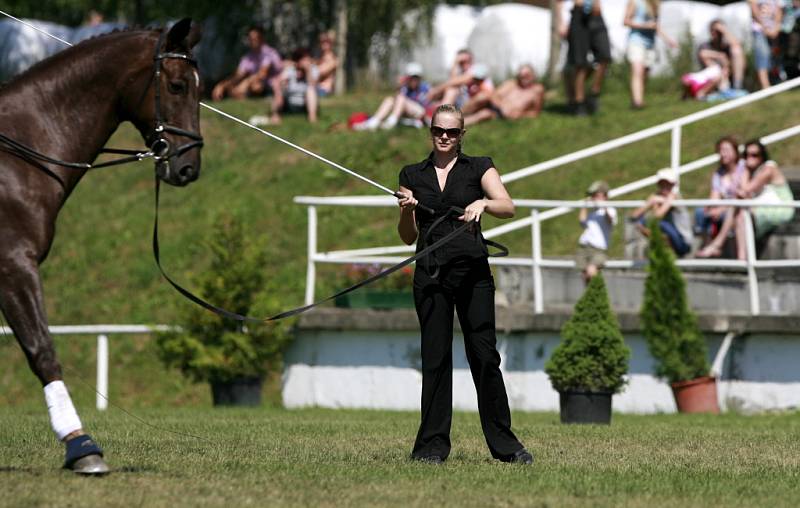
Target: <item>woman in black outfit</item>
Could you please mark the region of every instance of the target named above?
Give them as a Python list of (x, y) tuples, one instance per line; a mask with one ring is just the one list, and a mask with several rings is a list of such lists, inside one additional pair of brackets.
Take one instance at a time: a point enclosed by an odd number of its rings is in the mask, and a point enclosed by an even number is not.
[[(421, 351), (423, 380), (421, 406), (421, 422), (411, 458), (440, 464), (449, 456), (451, 445), (449, 436), (452, 416), (452, 368), (453, 310), (457, 311), (464, 337), (466, 354), (478, 395), (478, 405), (483, 432), (492, 456), (500, 461), (532, 464), (532, 457), (511, 431), (510, 412), (496, 347), (494, 308), (494, 283), (487, 259), (487, 250), (480, 233), (479, 220), (485, 212), (502, 219), (514, 216), (514, 206), (490, 158), (465, 156), (460, 149), (464, 133), (462, 112), (451, 105), (442, 105), (434, 113), (431, 124), (433, 152), (421, 162), (404, 167), (400, 173), (400, 191), (405, 197), (398, 200), (401, 209), (398, 231), (401, 238), (408, 245), (419, 239), (417, 250), (438, 240), (467, 222), (475, 222), (475, 228), (469, 228), (436, 251), (428, 260), (422, 259), (417, 265), (414, 278), (414, 300), (421, 328)], [(419, 202), (436, 211), (435, 216), (414, 208)], [(463, 208), (463, 214), (448, 214), (450, 207)], [(442, 216), (449, 217), (431, 230), (431, 225)]]

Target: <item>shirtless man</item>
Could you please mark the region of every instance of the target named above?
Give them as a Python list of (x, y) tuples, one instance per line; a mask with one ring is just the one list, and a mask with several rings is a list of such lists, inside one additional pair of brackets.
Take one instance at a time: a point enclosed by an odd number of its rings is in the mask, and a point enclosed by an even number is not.
[(326, 96), (330, 95), (334, 92), (335, 80), (335, 76), (338, 65), (338, 59), (333, 50), (333, 45), (335, 37), (335, 32), (330, 31), (321, 33), (319, 37), (320, 54), (315, 63), (317, 70), (317, 92), (319, 96)]
[(480, 122), (497, 118), (505, 119), (534, 118), (538, 116), (543, 106), (544, 92), (544, 86), (536, 81), (536, 75), (531, 65), (525, 64), (520, 67), (516, 79), (507, 80), (491, 93), (478, 94), (469, 101), (463, 108), (465, 126), (472, 125)]

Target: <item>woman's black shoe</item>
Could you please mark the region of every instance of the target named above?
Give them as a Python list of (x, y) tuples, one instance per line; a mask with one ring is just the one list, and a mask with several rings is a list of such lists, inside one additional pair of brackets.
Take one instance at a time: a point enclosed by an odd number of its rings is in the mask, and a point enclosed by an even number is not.
[(527, 465), (533, 465), (533, 455), (524, 448), (516, 452), (515, 452), (510, 461), (511, 463)]
[(445, 462), (441, 457), (434, 455), (423, 457), (412, 457), (413, 460), (424, 463), (437, 465), (441, 465)]

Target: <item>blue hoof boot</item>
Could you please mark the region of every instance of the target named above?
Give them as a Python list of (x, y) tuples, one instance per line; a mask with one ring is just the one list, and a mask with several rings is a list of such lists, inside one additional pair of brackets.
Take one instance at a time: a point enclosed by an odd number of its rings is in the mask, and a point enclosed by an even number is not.
[(83, 435), (70, 440), (66, 444), (66, 454), (64, 468), (69, 469), (79, 474), (96, 475), (108, 474), (111, 471), (103, 459), (103, 451), (94, 441), (89, 435)]

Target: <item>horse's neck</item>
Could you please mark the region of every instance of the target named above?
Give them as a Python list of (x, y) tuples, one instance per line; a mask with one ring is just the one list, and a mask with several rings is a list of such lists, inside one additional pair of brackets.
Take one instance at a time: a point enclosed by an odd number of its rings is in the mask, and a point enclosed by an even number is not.
[[(126, 57), (132, 53), (133, 39), (121, 41), (107, 41), (116, 44), (114, 51), (118, 56), (114, 59), (110, 58), (111, 50), (100, 46), (103, 41), (93, 41), (84, 48), (76, 47), (56, 56), (51, 63), (33, 72), (8, 100), (13, 101), (17, 98), (29, 110), (17, 112), (30, 120), (31, 124), (27, 130), (29, 139), (18, 139), (50, 157), (68, 162), (92, 162), (122, 121), (120, 114), (121, 94), (135, 87), (133, 75), (143, 75), (140, 69), (131, 68)], [(56, 168), (69, 192), (79, 180), (83, 172), (60, 168)], [(147, 84), (146, 79), (141, 86), (143, 92)]]

